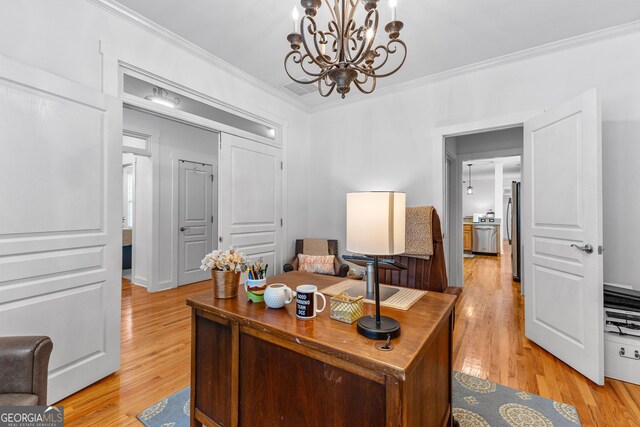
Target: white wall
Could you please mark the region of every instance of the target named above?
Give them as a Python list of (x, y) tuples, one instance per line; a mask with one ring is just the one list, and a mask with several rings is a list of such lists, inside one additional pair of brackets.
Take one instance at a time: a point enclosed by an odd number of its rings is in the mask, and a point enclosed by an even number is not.
[(309, 227), (312, 232), (321, 230), (339, 239), (343, 250), (345, 231), (345, 193), (349, 191), (390, 189), (406, 191), (408, 206), (434, 203), (434, 186), (441, 185), (441, 176), (433, 176), (433, 143), (431, 133), (433, 129), (505, 116), (516, 112), (541, 111), (569, 99), (594, 87), (598, 87), (602, 100), (603, 134), (603, 152), (605, 281), (633, 285), (640, 290), (640, 265), (637, 261), (636, 242), (640, 241), (640, 228), (635, 227), (635, 220), (640, 217), (640, 197), (634, 197), (628, 190), (628, 182), (638, 182), (637, 166), (640, 162), (640, 146), (637, 142), (640, 126), (640, 55), (629, 55), (640, 47), (640, 35), (636, 33), (475, 72), (430, 84), (378, 97), (313, 114), (311, 124), (311, 156), (314, 160), (308, 170), (309, 194), (313, 194), (309, 204)]
[[(124, 109), (123, 127), (128, 130), (132, 130), (152, 136), (157, 142), (157, 147), (152, 147), (152, 157), (158, 157), (154, 162), (159, 172), (152, 186), (157, 186), (158, 201), (152, 207), (158, 209), (158, 222), (153, 239), (156, 243), (158, 252), (157, 266), (152, 273), (152, 284), (148, 285), (149, 290), (161, 290), (177, 286), (177, 268), (178, 232), (175, 226), (177, 207), (177, 180), (178, 160), (185, 160), (210, 164), (214, 167), (214, 175), (217, 175), (219, 133), (206, 130), (135, 110)], [(214, 220), (213, 239), (217, 243), (217, 222)], [(213, 213), (217, 212), (217, 198), (214, 194)]]
[(292, 242), (286, 250), (293, 255), (293, 239), (305, 234), (307, 227), (306, 165), (308, 161), (308, 115), (300, 109), (236, 75), (198, 56), (187, 52), (133, 24), (86, 0), (30, 0), (5, 2), (0, 13), (0, 54), (58, 75), (64, 78), (98, 90), (103, 88), (102, 57), (99, 50), (101, 44), (117, 57), (135, 66), (255, 115), (283, 125), (285, 153), (285, 188), (288, 192), (285, 208), (286, 230), (285, 241)]
[(463, 184), (462, 194), (463, 216), (472, 216), (474, 212), (485, 213), (490, 210), (494, 210), (495, 201), (494, 180), (487, 180), (475, 181), (472, 174), (472, 183), (474, 194), (469, 196), (466, 192), (467, 183)]

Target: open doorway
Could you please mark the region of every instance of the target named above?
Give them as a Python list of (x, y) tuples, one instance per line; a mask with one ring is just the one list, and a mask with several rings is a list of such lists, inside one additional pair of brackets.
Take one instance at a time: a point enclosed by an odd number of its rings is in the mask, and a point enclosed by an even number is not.
[(132, 262), (133, 228), (134, 194), (135, 182), (134, 184), (135, 174), (135, 156), (131, 153), (123, 153), (122, 158), (122, 184), (123, 182), (122, 195), (123, 200), (122, 207), (122, 277), (129, 280), (132, 280)]
[(143, 133), (127, 130), (123, 131), (122, 178), (122, 277), (140, 286), (148, 286), (150, 279), (152, 244), (151, 240), (152, 232), (151, 226), (153, 213), (152, 186), (152, 178), (153, 168), (151, 154), (149, 150), (151, 136)]
[[(521, 258), (519, 248), (520, 216), (518, 199), (521, 180), (521, 155), (486, 159), (473, 159), (463, 162), (463, 179), (462, 192), (464, 277), (467, 277), (479, 268), (471, 260), (477, 257), (488, 257), (489, 266), (495, 264), (503, 275), (511, 275), (515, 281), (519, 281), (520, 273), (519, 262)], [(510, 256), (514, 262), (490, 261), (491, 257), (497, 258), (501, 256)]]
[[(158, 291), (208, 279), (207, 274), (199, 269), (203, 254), (215, 248), (218, 230), (217, 201), (218, 197), (217, 176), (219, 138), (218, 132), (180, 120), (125, 105), (123, 112), (123, 126), (125, 130), (124, 157), (131, 166), (131, 178), (123, 171), (123, 227), (123, 255), (127, 252), (125, 235), (130, 233), (131, 271), (131, 284), (145, 286), (150, 291)], [(123, 257), (123, 273), (127, 274), (125, 261)], [(138, 141), (131, 141), (133, 135)]]
[(511, 262), (501, 262), (500, 256), (517, 257), (522, 252), (518, 241), (516, 250), (511, 251), (510, 243), (513, 232), (511, 223), (513, 205), (508, 204), (513, 182), (521, 182), (521, 171), (523, 144), (523, 126), (515, 126), (504, 129), (481, 131), (460, 135), (449, 135), (444, 138), (445, 159), (444, 169), (446, 181), (445, 192), (446, 220), (448, 251), (448, 267), (452, 284), (463, 286), (465, 277), (469, 272), (465, 266), (478, 263), (473, 261), (477, 256), (487, 260), (491, 267), (500, 269), (502, 274), (513, 275)]

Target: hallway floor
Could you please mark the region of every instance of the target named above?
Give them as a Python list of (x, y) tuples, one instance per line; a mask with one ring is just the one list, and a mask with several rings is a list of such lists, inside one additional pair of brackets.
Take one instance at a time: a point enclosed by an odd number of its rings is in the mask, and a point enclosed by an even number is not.
[(501, 256), (488, 256), (478, 255), (473, 258), (465, 258), (465, 287), (457, 304), (456, 325), (454, 332), (454, 369), (469, 374), (561, 402), (573, 405), (577, 408), (583, 426), (640, 426), (640, 386), (607, 378), (603, 388), (596, 385), (538, 346), (524, 336), (524, 300), (520, 293), (520, 284), (512, 281), (510, 245), (505, 245), (505, 253)]

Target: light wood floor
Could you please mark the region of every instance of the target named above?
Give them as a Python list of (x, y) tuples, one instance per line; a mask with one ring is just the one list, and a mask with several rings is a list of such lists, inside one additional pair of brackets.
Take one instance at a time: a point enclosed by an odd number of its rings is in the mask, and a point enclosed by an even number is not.
[[(607, 379), (605, 387), (596, 386), (523, 336), (523, 301), (519, 294), (519, 285), (512, 282), (509, 268), (510, 254), (499, 257), (480, 256), (465, 260), (465, 287), (457, 306), (457, 317), (454, 338), (454, 369), (552, 399), (576, 406), (584, 426), (640, 426), (640, 386)], [(139, 425), (135, 415), (154, 403), (189, 384), (190, 312), (184, 301), (190, 296), (210, 290), (210, 282), (204, 282), (154, 294), (123, 280), (122, 329), (122, 345), (121, 370), (58, 403), (65, 406), (66, 426), (114, 426)]]
[(583, 426), (605, 426), (609, 427), (640, 426), (640, 386), (608, 379), (603, 387), (596, 385), (524, 337), (524, 300), (520, 295), (520, 284), (512, 281), (510, 263), (510, 247), (506, 244), (503, 256), (481, 256), (465, 259), (465, 286), (457, 305), (456, 327), (454, 331), (454, 369), (469, 374), (558, 401), (574, 405), (577, 409)]
[(191, 311), (184, 301), (189, 297), (211, 290), (211, 282), (204, 282), (156, 293), (147, 293), (145, 288), (134, 286), (127, 280), (123, 278), (122, 289), (122, 326), (121, 367), (119, 371), (57, 403), (65, 407), (65, 426), (142, 426), (135, 416), (152, 404), (189, 385), (190, 375), (190, 343)]

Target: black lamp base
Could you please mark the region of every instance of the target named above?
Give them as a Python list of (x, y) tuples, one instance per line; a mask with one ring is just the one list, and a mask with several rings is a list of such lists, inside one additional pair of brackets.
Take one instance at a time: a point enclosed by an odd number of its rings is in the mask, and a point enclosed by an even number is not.
[(393, 338), (400, 336), (400, 323), (396, 320), (392, 318), (384, 316), (380, 316), (380, 325), (377, 326), (375, 316), (370, 315), (363, 317), (358, 320), (357, 329), (359, 334), (372, 339), (381, 340), (386, 340), (389, 334)]

